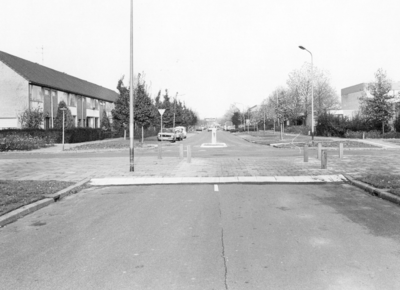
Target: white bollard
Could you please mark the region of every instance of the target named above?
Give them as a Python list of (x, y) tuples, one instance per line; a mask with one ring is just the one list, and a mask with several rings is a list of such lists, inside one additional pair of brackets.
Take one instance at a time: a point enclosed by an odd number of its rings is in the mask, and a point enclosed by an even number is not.
[(183, 144), (180, 144), (180, 159), (183, 159), (184, 157), (184, 148)]
[(187, 147), (187, 162), (190, 163), (191, 163), (191, 147), (189, 144)]
[(343, 143), (339, 143), (339, 158), (342, 159), (343, 157)]
[(317, 148), (318, 148), (317, 151), (317, 159), (321, 159), (322, 144), (320, 143), (318, 143)]

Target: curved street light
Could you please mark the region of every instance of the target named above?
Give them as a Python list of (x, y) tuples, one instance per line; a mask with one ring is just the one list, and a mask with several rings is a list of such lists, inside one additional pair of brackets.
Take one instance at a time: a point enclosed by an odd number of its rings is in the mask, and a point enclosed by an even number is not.
[(300, 49), (305, 50), (310, 53), (311, 57), (311, 127), (312, 141), (314, 141), (314, 114), (313, 97), (313, 56), (311, 52), (304, 47), (303, 46), (299, 46)]

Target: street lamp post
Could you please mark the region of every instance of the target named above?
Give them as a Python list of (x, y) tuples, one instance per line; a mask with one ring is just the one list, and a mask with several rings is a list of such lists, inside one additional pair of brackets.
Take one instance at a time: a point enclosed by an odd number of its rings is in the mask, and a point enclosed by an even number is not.
[(249, 133), (249, 129), (251, 121), (251, 110), (256, 107), (258, 106), (256, 105), (248, 109), (249, 124), (248, 125), (248, 135)]
[(176, 102), (178, 94), (178, 92), (177, 92), (175, 97), (174, 100), (174, 106), (173, 121), (173, 128), (175, 128), (175, 121), (176, 107)]
[(133, 73), (133, 0), (131, 0), (130, 9), (130, 101), (129, 105), (130, 119), (129, 125), (130, 133), (130, 172), (134, 172), (134, 101), (133, 92), (134, 88)]
[(304, 47), (303, 46), (299, 46), (300, 49), (305, 50), (310, 53), (311, 57), (311, 129), (312, 141), (314, 141), (314, 114), (313, 97), (313, 56), (311, 52)]
[(64, 151), (65, 132), (65, 111), (68, 109), (64, 107), (64, 108), (59, 109), (63, 112), (62, 128), (62, 151)]

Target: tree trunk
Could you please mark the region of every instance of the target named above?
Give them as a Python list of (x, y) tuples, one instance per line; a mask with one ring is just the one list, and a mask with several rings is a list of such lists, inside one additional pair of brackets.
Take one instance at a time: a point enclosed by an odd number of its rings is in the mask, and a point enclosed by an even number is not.
[(382, 134), (384, 134), (384, 121), (382, 121)]

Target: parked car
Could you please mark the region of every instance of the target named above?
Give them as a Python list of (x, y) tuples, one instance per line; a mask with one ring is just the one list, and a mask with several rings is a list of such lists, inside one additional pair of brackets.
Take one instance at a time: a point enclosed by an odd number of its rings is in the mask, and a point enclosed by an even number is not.
[(187, 138), (187, 135), (186, 128), (182, 126), (178, 126), (174, 128), (177, 130), (180, 130), (183, 136), (183, 138)]
[(177, 138), (176, 139), (176, 134), (173, 129), (171, 129), (165, 128), (167, 129), (163, 129), (161, 133), (160, 131), (157, 136), (157, 140), (160, 141), (168, 141), (175, 142)]

